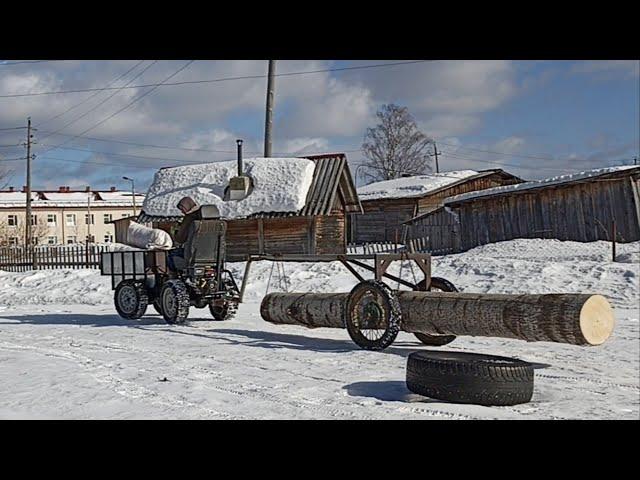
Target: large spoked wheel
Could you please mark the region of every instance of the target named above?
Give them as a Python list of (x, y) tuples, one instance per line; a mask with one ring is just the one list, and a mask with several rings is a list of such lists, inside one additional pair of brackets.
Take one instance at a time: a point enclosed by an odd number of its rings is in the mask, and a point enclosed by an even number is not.
[(383, 350), (393, 343), (400, 330), (401, 312), (399, 302), (394, 292), (383, 282), (372, 280), (359, 283), (353, 288), (348, 297), (345, 315), (346, 328), (352, 340), (360, 347), (367, 350)]
[(124, 280), (117, 285), (114, 294), (114, 302), (116, 310), (121, 317), (130, 320), (134, 320), (140, 318), (146, 311), (148, 303), (148, 295), (145, 286), (140, 282), (132, 280)]
[[(431, 335), (423, 333), (413, 333), (423, 344), (430, 346), (442, 346), (450, 343), (456, 339), (456, 335)], [(453, 284), (444, 278), (436, 277), (432, 277), (429, 291), (457, 292), (458, 290)], [(425, 279), (418, 284), (419, 290), (424, 290)]]
[(185, 322), (188, 316), (190, 303), (188, 291), (184, 282), (178, 279), (174, 279), (166, 282), (163, 286), (160, 295), (160, 304), (163, 316), (165, 320), (168, 324), (181, 324)]

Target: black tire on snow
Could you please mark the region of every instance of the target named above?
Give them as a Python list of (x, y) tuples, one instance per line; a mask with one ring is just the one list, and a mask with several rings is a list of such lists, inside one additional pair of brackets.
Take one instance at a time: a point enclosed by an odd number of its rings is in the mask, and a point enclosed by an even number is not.
[[(451, 343), (456, 339), (456, 335), (431, 335), (423, 333), (414, 333), (415, 337), (424, 344), (430, 346), (442, 346)], [(433, 289), (445, 292), (457, 292), (458, 290), (453, 284), (444, 278), (436, 277), (432, 277), (429, 292)], [(426, 280), (422, 280), (418, 285), (418, 290), (424, 290), (423, 286)]]
[[(393, 343), (400, 330), (401, 314), (400, 304), (394, 292), (384, 282), (373, 280), (367, 280), (356, 285), (351, 291), (347, 300), (345, 315), (345, 325), (352, 340), (360, 347), (367, 350), (383, 350)], [(368, 307), (362, 304), (363, 298), (368, 295), (375, 297), (375, 301), (367, 302), (373, 304), (373, 308), (380, 316), (380, 320), (376, 325), (382, 326), (383, 333), (376, 338), (367, 338), (362, 330), (361, 325), (366, 324), (369, 320), (360, 317), (362, 313), (359, 307)]]
[(157, 313), (162, 316), (163, 315), (162, 308), (160, 300), (160, 298), (156, 298), (153, 302), (152, 304)]
[(214, 320), (218, 321), (222, 321), (226, 320), (229, 310), (229, 305), (226, 301), (223, 306), (215, 305), (212, 303), (209, 304), (209, 309), (212, 316)]
[(119, 315), (123, 318), (129, 320), (134, 320), (138, 319), (144, 315), (146, 311), (148, 303), (148, 293), (143, 283), (129, 279), (127, 279), (118, 284), (114, 292), (114, 305)]
[(459, 352), (433, 351), (412, 352), (408, 357), (406, 375), (407, 388), (412, 392), (435, 399), (456, 403), (475, 404), (489, 406), (503, 406), (520, 404), (529, 402), (532, 396), (534, 375), (533, 366), (527, 362), (512, 358)]
[(177, 279), (173, 279), (167, 281), (163, 286), (160, 293), (160, 303), (163, 317), (168, 324), (181, 324), (185, 322), (188, 316), (190, 304), (189, 294), (186, 286), (182, 280)]

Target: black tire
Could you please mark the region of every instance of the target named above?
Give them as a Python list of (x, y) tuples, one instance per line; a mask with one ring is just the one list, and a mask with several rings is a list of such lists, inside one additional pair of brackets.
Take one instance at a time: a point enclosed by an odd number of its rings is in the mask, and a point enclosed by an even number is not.
[(489, 406), (502, 406), (513, 405), (530, 402), (533, 392), (534, 369), (532, 365), (525, 361), (504, 357), (457, 352), (435, 351), (412, 352), (408, 358), (406, 376), (407, 388), (412, 392), (435, 399), (456, 403), (475, 404)]
[(209, 309), (212, 316), (214, 320), (218, 321), (222, 321), (226, 320), (229, 310), (229, 303), (225, 302), (222, 306), (211, 303), (209, 305)]
[[(433, 335), (422, 333), (414, 333), (415, 337), (424, 344), (430, 346), (442, 346), (451, 343), (456, 339), (456, 335)], [(428, 291), (435, 290), (439, 290), (445, 292), (457, 292), (458, 290), (453, 284), (444, 278), (436, 277), (432, 277), (430, 287)], [(424, 290), (425, 279), (418, 284), (418, 290)]]
[(161, 315), (161, 316), (163, 315), (161, 303), (159, 298), (156, 298), (153, 302), (152, 304), (157, 313)]
[(129, 279), (121, 282), (117, 285), (114, 294), (114, 305), (119, 315), (123, 318), (129, 320), (134, 320), (138, 319), (144, 315), (146, 311), (148, 303), (148, 296), (147, 291), (143, 283)]
[[(359, 283), (353, 288), (347, 300), (345, 316), (345, 325), (352, 340), (360, 347), (367, 350), (383, 350), (393, 343), (400, 330), (401, 314), (400, 305), (396, 295), (387, 285), (380, 281), (370, 280)], [(364, 330), (375, 331), (370, 337), (365, 334)], [(362, 328), (367, 326), (376, 326), (381, 328)]]
[(167, 281), (163, 286), (160, 293), (160, 303), (163, 317), (168, 324), (184, 324), (189, 314), (190, 301), (187, 288), (183, 281), (178, 279), (173, 279)]

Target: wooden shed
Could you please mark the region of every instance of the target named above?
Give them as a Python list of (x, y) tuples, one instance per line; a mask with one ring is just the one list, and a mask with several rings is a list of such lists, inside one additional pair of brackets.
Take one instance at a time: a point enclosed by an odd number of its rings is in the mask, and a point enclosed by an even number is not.
[[(264, 211), (241, 218), (225, 219), (227, 223), (227, 260), (232, 261), (241, 261), (251, 254), (313, 254), (346, 253), (347, 244), (346, 225), (346, 215), (354, 213), (358, 213), (362, 211), (345, 153), (330, 154), (301, 157), (315, 162), (312, 181), (307, 193), (304, 206), (297, 211), (279, 212)], [(139, 221), (152, 223), (155, 228), (161, 228), (169, 232), (182, 217), (173, 217), (148, 215), (143, 211), (139, 217)]]
[(421, 215), (407, 222), (409, 239), (436, 253), (465, 251), (480, 245), (519, 238), (549, 238), (587, 242), (599, 240), (612, 240), (613, 223), (615, 222), (616, 240), (620, 242), (640, 241), (640, 167), (624, 166), (600, 169), (506, 187), (496, 188), (460, 195), (446, 199), (444, 207), (430, 213)]
[(398, 240), (402, 242), (406, 240), (406, 228), (403, 224), (416, 216), (431, 212), (441, 207), (446, 198), (458, 194), (500, 186), (524, 182), (525, 181), (499, 168), (481, 171), (465, 170), (409, 177), (373, 183), (359, 188), (358, 193), (364, 211), (363, 215), (352, 215), (349, 224), (349, 243), (388, 242)]

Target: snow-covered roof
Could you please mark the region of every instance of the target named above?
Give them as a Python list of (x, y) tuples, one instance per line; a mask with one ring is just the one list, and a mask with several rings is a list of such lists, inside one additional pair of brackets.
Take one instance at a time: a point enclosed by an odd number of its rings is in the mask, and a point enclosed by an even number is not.
[(489, 196), (506, 193), (523, 191), (555, 185), (564, 184), (631, 169), (636, 169), (640, 172), (640, 166), (615, 166), (584, 171), (572, 174), (558, 176), (536, 181), (532, 181), (516, 184), (497, 187), (470, 192), (450, 197), (445, 200), (445, 204), (449, 204), (476, 198)]
[(220, 162), (160, 169), (155, 175), (153, 182), (149, 188), (143, 206), (144, 213), (149, 216), (171, 217), (183, 215), (176, 207), (181, 198), (189, 196), (201, 205), (212, 204), (217, 206), (223, 218), (240, 218), (263, 212), (296, 212), (304, 207), (309, 189), (312, 183), (316, 163), (312, 160), (297, 158), (250, 158), (244, 160), (244, 173), (253, 179), (253, 190), (247, 197), (241, 200), (224, 201), (224, 191), (232, 177), (237, 176), (237, 161)]
[(377, 182), (358, 188), (357, 192), (361, 201), (380, 199), (392, 199), (422, 196), (465, 179), (478, 175), (479, 172), (472, 170), (463, 170), (459, 171), (454, 171), (407, 177)]
[[(131, 194), (126, 192), (105, 192), (93, 191), (90, 193), (84, 191), (63, 192), (31, 191), (32, 207), (87, 207), (88, 195), (91, 195), (91, 207), (131, 207), (133, 203)], [(26, 193), (22, 192), (11, 192), (5, 191), (0, 193), (0, 207), (20, 207), (26, 205)], [(141, 206), (144, 200), (144, 195), (136, 194), (136, 204)], [(103, 198), (104, 194), (108, 198)]]

